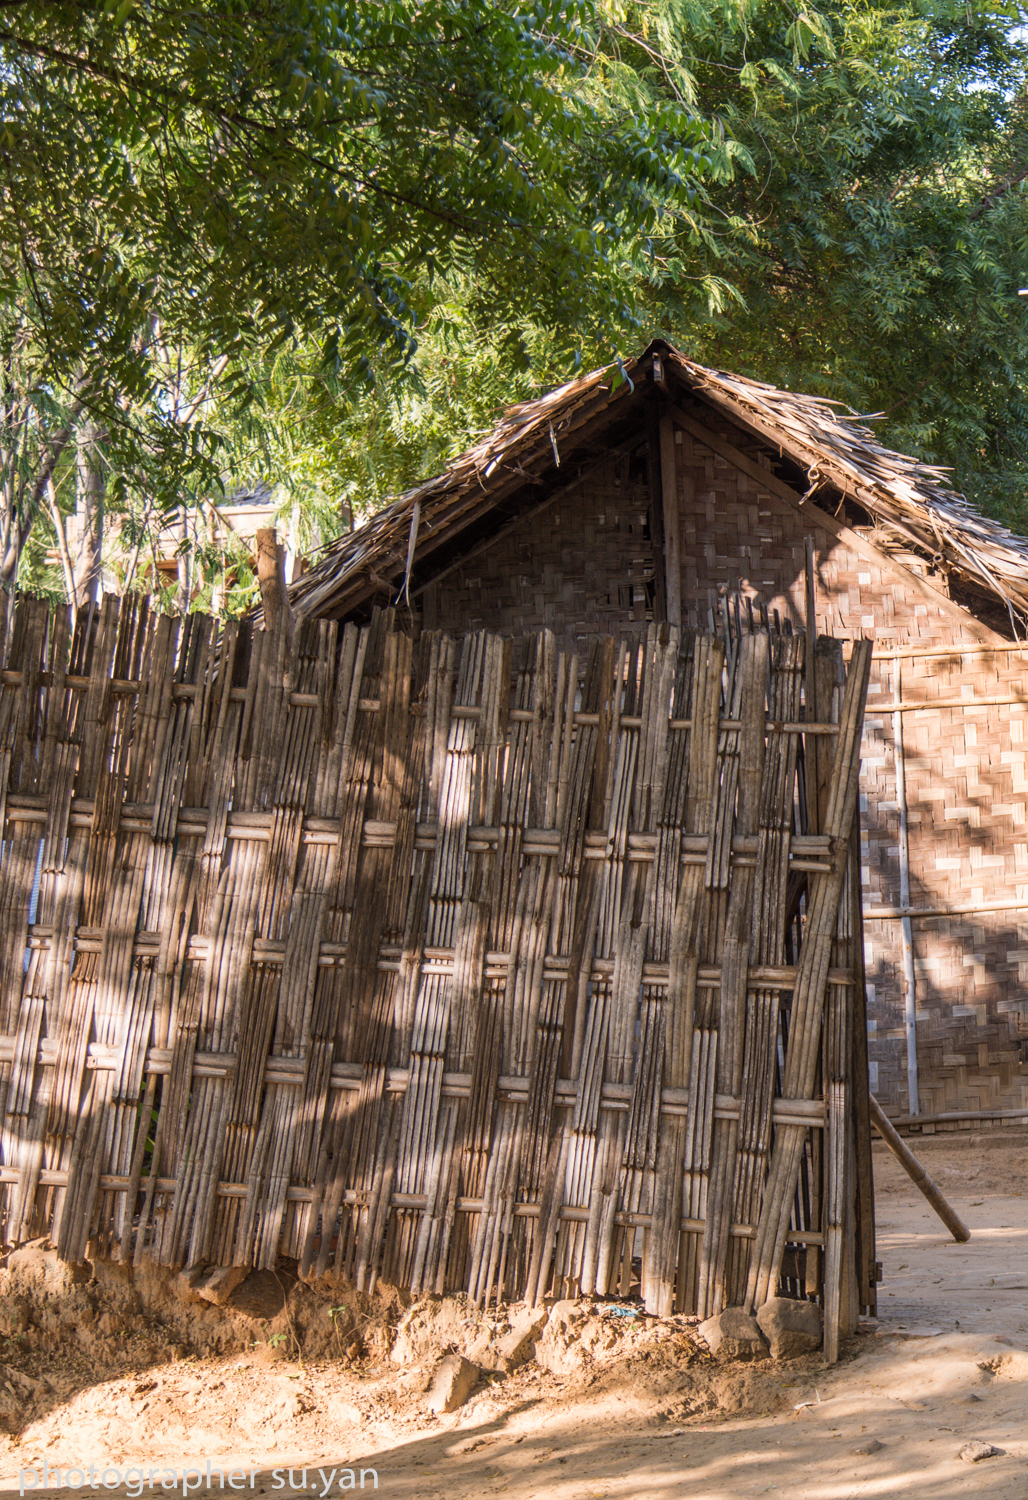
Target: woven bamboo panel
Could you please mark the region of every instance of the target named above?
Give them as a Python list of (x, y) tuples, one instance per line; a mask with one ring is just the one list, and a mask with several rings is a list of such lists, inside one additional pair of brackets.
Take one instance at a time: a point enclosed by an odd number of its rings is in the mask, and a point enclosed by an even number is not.
[[(810, 513), (800, 516), (757, 480), (681, 428), (676, 436), (683, 606), (694, 624), (707, 622), (712, 598), (741, 594), (799, 629), (805, 617), (804, 578), (806, 538), (814, 540), (818, 628), (843, 640), (871, 639), (883, 650), (954, 645), (954, 656), (907, 663), (903, 697), (927, 701), (978, 696), (1028, 697), (1024, 660), (1001, 653), (965, 655), (975, 641), (954, 612), (926, 602), (890, 572), (839, 541)], [(512, 632), (554, 622), (568, 648), (587, 652), (589, 641), (635, 615), (653, 573), (649, 562), (634, 573), (637, 536), (652, 515), (642, 438), (633, 456), (613, 461), (584, 491), (512, 529), (425, 595), (425, 618), (456, 632), (479, 626)], [(943, 907), (1028, 899), (1024, 707), (1017, 704), (906, 716), (912, 904)], [(915, 924), (922, 1111), (1028, 1106), (1028, 1069), (1021, 1061), (1028, 1022), (1028, 911), (986, 915), (976, 923), (957, 916)], [(876, 660), (872, 667), (862, 769), (863, 893), (869, 909), (895, 906), (899, 900), (897, 813), (891, 714), (875, 712), (894, 698), (893, 664)], [(893, 920), (867, 925), (871, 1081), (883, 1105), (902, 1113), (908, 1104), (899, 925)], [(770, 456), (729, 421), (695, 403), (689, 408), (713, 432), (764, 467)]]
[(605, 1292), (639, 1279), (648, 1307), (707, 1311), (796, 1282), (840, 1320), (849, 1245), (858, 1221), (860, 1302), (873, 1302), (873, 1211), (845, 1163), (868, 1148), (850, 1039), (864, 1024), (853, 901), (858, 750), (870, 652), (858, 652), (846, 676), (837, 643), (820, 642), (817, 675), (804, 666), (804, 637), (727, 629), (721, 638), (651, 627), (638, 641), (595, 640), (583, 673), (547, 632), (515, 643), (484, 633), (412, 641), (381, 614), (365, 627), (305, 624), (296, 639), (194, 616), (175, 622), (111, 599), (69, 639), (66, 619), (23, 601), (5, 635), (0, 701), (2, 1214), (6, 1243), (49, 1232), (64, 1256), (271, 1266), (281, 1253), (369, 1288), (380, 1278), (415, 1289), (463, 1289), (480, 1302), (567, 1290)]
[(655, 555), (650, 526), (650, 492), (645, 440), (620, 457), (613, 457), (576, 492), (519, 522), (502, 538), (427, 589), (421, 602), (425, 627), (457, 634), (480, 628), (499, 629), (517, 635), (544, 628), (552, 630), (559, 648), (587, 653), (589, 643), (599, 635), (615, 634), (660, 616), (655, 609)]
[[(962, 706), (903, 714), (912, 907), (955, 909), (953, 916), (914, 921), (919, 1079), (922, 1113), (1028, 1106), (1028, 990), (1028, 910), (967, 914), (967, 909), (1028, 900), (1028, 841), (1025, 724), (1028, 720), (1028, 657), (984, 648), (953, 612), (932, 604), (863, 556), (779, 502), (772, 492), (684, 431), (678, 445), (684, 567), (683, 593), (701, 619), (712, 589), (748, 593), (785, 619), (802, 619), (805, 537), (815, 541), (818, 627), (843, 640), (873, 639), (877, 650), (954, 647), (952, 655), (907, 658), (902, 664), (901, 699), (918, 703), (956, 702)], [(863, 894), (869, 911), (899, 905), (898, 813), (894, 749), (895, 662), (875, 659), (869, 686), (861, 785)], [(871, 1085), (885, 1106), (902, 1113), (908, 1106), (899, 923), (894, 919), (866, 923)], [(737, 430), (720, 418), (704, 418), (721, 436), (744, 448)], [(976, 708), (965, 700), (983, 696), (1013, 700)]]
[[(1023, 1060), (1028, 1029), (1028, 910), (1012, 909), (1028, 899), (1028, 781), (1025, 773), (1026, 659), (1015, 652), (956, 652), (951, 656), (902, 662), (901, 700), (926, 707), (903, 715), (904, 761), (910, 831), (911, 904), (953, 913), (914, 922), (919, 1070), (922, 1113), (1028, 1107), (1028, 1073)], [(896, 773), (893, 716), (887, 710), (897, 694), (894, 664), (883, 660), (872, 684), (866, 723), (865, 778), (868, 810), (864, 855), (868, 909), (893, 906), (898, 900)], [(901, 1111), (906, 1105), (902, 1001), (896, 978), (895, 923), (868, 922), (869, 979), (876, 989), (871, 1013), (878, 1024), (879, 1095)], [(1011, 700), (976, 707), (972, 700), (984, 697)]]

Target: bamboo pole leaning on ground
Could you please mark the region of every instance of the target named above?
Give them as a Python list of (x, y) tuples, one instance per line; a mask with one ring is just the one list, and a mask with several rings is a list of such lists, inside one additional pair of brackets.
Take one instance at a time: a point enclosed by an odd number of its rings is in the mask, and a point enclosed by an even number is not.
[(937, 1186), (897, 1132), (873, 1095), (869, 1095), (871, 1120), (883, 1140), (896, 1157), (957, 1242), (967, 1242), (970, 1238), (970, 1231), (948, 1203)]

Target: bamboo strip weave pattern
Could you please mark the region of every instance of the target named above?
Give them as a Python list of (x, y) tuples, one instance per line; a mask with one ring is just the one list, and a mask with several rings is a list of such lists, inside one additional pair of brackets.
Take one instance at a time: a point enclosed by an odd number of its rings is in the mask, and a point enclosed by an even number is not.
[[(462, 1290), (477, 1301), (638, 1291), (649, 1309), (703, 1314), (792, 1288), (837, 1312), (855, 1275), (859, 1304), (873, 1305), (873, 1207), (859, 1201), (867, 1079), (852, 1067), (864, 1014), (853, 824), (870, 647), (858, 643), (846, 668), (835, 642), (820, 640), (815, 673), (803, 637), (727, 616), (706, 634), (653, 625), (637, 639), (598, 638), (585, 661), (557, 650), (553, 637), (404, 635), (387, 612), (365, 625), (281, 621), (272, 632), (195, 615), (176, 621), (110, 595), (72, 631), (65, 614), (25, 599), (0, 624), (0, 1214), (6, 1244), (47, 1233), (65, 1258), (272, 1267), (281, 1255), (371, 1290), (379, 1279), (417, 1291)], [(856, 1223), (860, 1254), (848, 1253), (846, 1225)]]

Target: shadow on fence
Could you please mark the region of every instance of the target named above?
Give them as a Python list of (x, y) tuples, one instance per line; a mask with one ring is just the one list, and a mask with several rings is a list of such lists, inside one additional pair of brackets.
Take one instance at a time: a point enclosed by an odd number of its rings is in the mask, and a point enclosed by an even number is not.
[(34, 600), (18, 604), (0, 657), (0, 1046), (3, 1224), (8, 1245), (47, 1232), (63, 1257), (272, 1267), (281, 1253), (309, 1275), (333, 1270), (369, 1290), (378, 1278), (416, 1290), (464, 1290), (476, 1301), (638, 1289), (652, 1311), (709, 1311), (774, 1295), (783, 1269), (797, 1292), (822, 1299), (830, 1324), (874, 1298), (859, 921), (852, 833), (870, 647), (858, 644), (847, 676), (838, 643), (822, 640), (811, 662), (800, 634), (679, 634), (661, 625), (637, 641), (597, 640), (586, 663), (557, 652), (548, 633), (514, 643), (493, 635), (412, 640), (381, 613), (365, 628), (319, 621), (265, 632), (196, 615), (176, 621), (110, 597), (76, 629)]

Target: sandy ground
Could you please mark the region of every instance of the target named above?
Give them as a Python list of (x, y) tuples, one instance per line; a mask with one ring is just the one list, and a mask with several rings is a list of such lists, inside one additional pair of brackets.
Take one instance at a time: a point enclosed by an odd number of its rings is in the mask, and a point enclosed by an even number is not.
[[(1028, 1179), (1024, 1170), (1028, 1133), (995, 1132), (975, 1138), (938, 1137), (911, 1143), (973, 1231), (970, 1244), (955, 1245), (890, 1156), (876, 1148), (880, 1257), (884, 1264), (879, 1327), (857, 1334), (834, 1369), (813, 1357), (790, 1364), (698, 1369), (675, 1359), (685, 1347), (671, 1336), (582, 1377), (565, 1380), (529, 1365), (510, 1377), (490, 1376), (461, 1411), (438, 1419), (425, 1414), (418, 1369), (304, 1367), (257, 1348), (251, 1357), (178, 1361), (104, 1379), (71, 1373), (65, 1397), (26, 1406), (34, 1414), (19, 1436), (0, 1441), (0, 1495), (19, 1492), (18, 1471), (89, 1464), (155, 1468), (154, 1489), (160, 1495), (166, 1468), (212, 1462), (246, 1471), (235, 1483), (244, 1495), (338, 1494), (352, 1483), (401, 1500), (455, 1500), (501, 1493), (513, 1500), (671, 1500), (728, 1500), (777, 1492), (819, 1500), (880, 1497), (977, 1495), (982, 1500), (1023, 1500), (1028, 1490)], [(973, 1466), (957, 1457), (969, 1439), (981, 1439), (1002, 1452)], [(1, 1367), (0, 1385), (25, 1395), (10, 1367)], [(193, 1495), (225, 1494), (215, 1472), (213, 1489), (193, 1481)], [(116, 1476), (109, 1472), (110, 1492), (132, 1493)], [(704, 1402), (703, 1380), (716, 1394)]]

